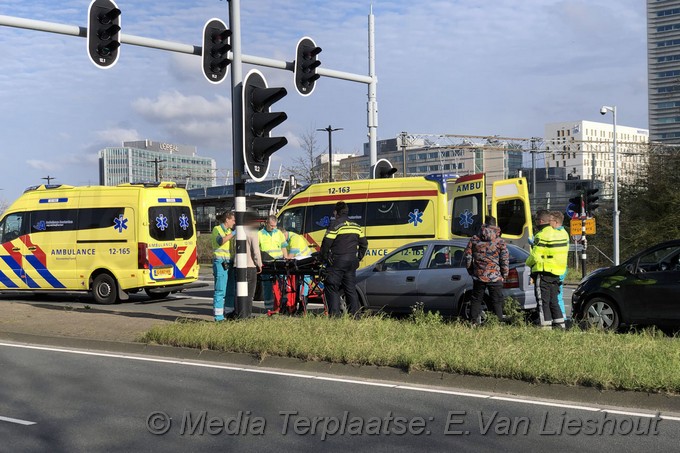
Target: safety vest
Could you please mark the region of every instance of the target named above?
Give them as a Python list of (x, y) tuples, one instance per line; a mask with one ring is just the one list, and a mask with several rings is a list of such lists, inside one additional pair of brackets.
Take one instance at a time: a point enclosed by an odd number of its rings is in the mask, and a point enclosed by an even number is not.
[(218, 241), (218, 238), (231, 234), (232, 230), (228, 228), (224, 228), (221, 224), (214, 227), (212, 231), (211, 237), (211, 241), (213, 249), (214, 258), (226, 260), (231, 260), (232, 256), (232, 240), (227, 240), (223, 241), (221, 245)]
[(281, 231), (275, 228), (271, 233), (264, 228), (258, 231), (260, 250), (269, 254), (274, 259), (278, 259), (283, 258), (282, 248), (287, 245), (285, 237)]
[(307, 242), (304, 237), (298, 234), (293, 232), (289, 232), (288, 246), (288, 250), (291, 255), (295, 256), (299, 256), (303, 257), (311, 255), (311, 250), (309, 247)]
[(565, 229), (558, 230), (548, 225), (539, 230), (534, 237), (534, 244), (526, 264), (531, 267), (532, 272), (546, 272), (558, 276), (566, 273), (569, 247), (569, 235)]

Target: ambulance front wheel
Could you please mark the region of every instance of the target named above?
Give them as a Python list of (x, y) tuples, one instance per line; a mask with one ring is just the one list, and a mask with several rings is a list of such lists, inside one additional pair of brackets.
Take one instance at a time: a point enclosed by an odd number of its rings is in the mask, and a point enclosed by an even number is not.
[(103, 273), (94, 278), (92, 290), (95, 301), (99, 304), (109, 305), (114, 304), (117, 300), (117, 292), (116, 281), (110, 274)]

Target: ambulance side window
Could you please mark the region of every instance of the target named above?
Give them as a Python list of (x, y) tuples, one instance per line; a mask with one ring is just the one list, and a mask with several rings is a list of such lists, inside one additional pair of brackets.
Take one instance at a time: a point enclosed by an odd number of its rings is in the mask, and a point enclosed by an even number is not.
[[(326, 230), (335, 218), (333, 214), (336, 202), (331, 204), (308, 206), (305, 227), (305, 233), (312, 233), (321, 230)], [(348, 210), (349, 208), (348, 218), (361, 226), (365, 226), (365, 216), (364, 211), (366, 207), (366, 203), (361, 202), (359, 203), (348, 203)]]
[(72, 231), (76, 229), (78, 216), (78, 209), (54, 209), (50, 210), (39, 210), (31, 212), (30, 219), (30, 233), (50, 232), (65, 231)]
[(3, 243), (11, 241), (25, 234), (24, 213), (14, 213), (6, 216), (0, 223), (0, 231), (2, 235), (1, 243)]
[(104, 228), (113, 228), (115, 225), (115, 221), (120, 215), (124, 215), (125, 208), (121, 207), (115, 207), (111, 208), (81, 208), (78, 217), (78, 229), (80, 230)]
[(366, 226), (391, 226), (406, 225), (413, 222), (413, 217), (416, 212), (422, 213), (428, 208), (429, 200), (404, 200), (400, 201), (368, 202)]

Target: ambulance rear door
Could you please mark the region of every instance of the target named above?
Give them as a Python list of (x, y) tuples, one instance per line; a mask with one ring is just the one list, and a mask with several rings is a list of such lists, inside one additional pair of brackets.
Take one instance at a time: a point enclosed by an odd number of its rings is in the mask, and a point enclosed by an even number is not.
[(531, 210), (527, 182), (525, 178), (513, 178), (494, 182), (492, 186), (491, 213), (497, 220), (497, 224), (501, 230), (503, 239), (508, 243), (512, 243), (522, 247), (528, 247), (528, 240), (532, 235), (532, 223)]
[(481, 173), (463, 176), (454, 181), (447, 183), (447, 191), (449, 198), (449, 208), (452, 215), (450, 230), (452, 237), (470, 237), (478, 232), (485, 219), (487, 213), (485, 199), (485, 175)]

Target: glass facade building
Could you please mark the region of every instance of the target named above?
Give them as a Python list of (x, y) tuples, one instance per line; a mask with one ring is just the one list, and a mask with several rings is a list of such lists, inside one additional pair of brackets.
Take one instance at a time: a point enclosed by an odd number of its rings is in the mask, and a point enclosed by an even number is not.
[(197, 156), (195, 147), (184, 145), (177, 145), (160, 142), (146, 141), (124, 142), (121, 147), (109, 147), (99, 151), (100, 184), (110, 186), (131, 182), (168, 181), (174, 181), (179, 185), (188, 189), (210, 187), (215, 186), (216, 174), (216, 164), (214, 159), (206, 157)]
[(656, 142), (680, 144), (680, 0), (647, 0), (648, 93), (649, 126), (650, 140)]

